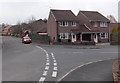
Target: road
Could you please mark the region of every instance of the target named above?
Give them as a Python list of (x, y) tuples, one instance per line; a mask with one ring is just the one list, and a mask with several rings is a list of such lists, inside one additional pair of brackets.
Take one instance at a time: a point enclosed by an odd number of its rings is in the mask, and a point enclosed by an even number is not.
[(43, 72), (45, 64), (45, 53), (41, 50), (30, 44), (22, 44), (20, 39), (19, 38), (3, 37), (3, 42), (2, 61), (3, 59), (2, 64), (2, 80), (5, 81), (38, 81), (40, 78)]
[[(3, 81), (36, 81), (34, 82), (43, 81), (59, 81), (64, 79), (69, 73), (69, 75), (73, 72), (69, 72), (74, 70), (78, 67), (86, 64), (89, 63), (93, 64), (97, 62), (111, 59), (117, 59), (118, 57), (118, 47), (116, 46), (82, 46), (64, 45), (42, 45), (33, 43), (31, 44), (22, 44), (20, 39), (18, 38), (7, 37), (3, 37), (3, 52), (2, 61), (3, 59), (2, 68), (2, 73)], [(109, 63), (108, 64), (100, 63), (100, 65), (103, 64), (107, 66)], [(94, 66), (94, 64), (93, 66), (89, 66), (87, 67), (88, 69)], [(111, 72), (108, 71), (108, 78)], [(101, 79), (98, 81), (103, 81), (106, 79)], [(98, 78), (99, 77), (93, 77), (96, 78), (92, 80), (94, 80)], [(111, 82), (111, 78), (107, 80)], [(101, 69), (97, 70), (100, 71)], [(105, 68), (108, 69), (110, 68)], [(104, 76), (106, 76), (105, 74)]]
[[(64, 45), (60, 46), (62, 45), (48, 46), (44, 46), (40, 45), (45, 49), (46, 49), (48, 53), (51, 53), (52, 52), (56, 58), (58, 65), (58, 74), (57, 79), (58, 81), (64, 79), (64, 76), (67, 76), (67, 74), (71, 73), (69, 72), (75, 69), (80, 66), (85, 65), (85, 64), (94, 62), (107, 60), (112, 59), (117, 59), (118, 57), (118, 47), (114, 46), (74, 46)], [(107, 65), (103, 63), (106, 67), (107, 67)], [(94, 81), (96, 78), (97, 77), (94, 77)], [(111, 81), (111, 79), (107, 80), (110, 81)], [(109, 72), (107, 73), (111, 73), (113, 72)], [(51, 79), (47, 79), (45, 80), (49, 80)], [(101, 80), (101, 81), (105, 81), (103, 80), (105, 79)], [(99, 71), (102, 69), (97, 70)]]
[(112, 67), (111, 66), (115, 60), (113, 59), (114, 60), (109, 60), (101, 61), (94, 63), (85, 65), (76, 69), (76, 70), (72, 72), (64, 78), (63, 77), (62, 81), (113, 81), (113, 77), (111, 71), (112, 73)]

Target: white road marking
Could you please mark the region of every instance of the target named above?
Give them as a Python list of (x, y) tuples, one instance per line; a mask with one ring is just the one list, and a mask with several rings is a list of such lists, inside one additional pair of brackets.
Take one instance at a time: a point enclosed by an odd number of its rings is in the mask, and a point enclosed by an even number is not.
[(54, 57), (54, 55), (51, 56)]
[(55, 56), (53, 55), (55, 54), (51, 53), (52, 56)]
[(47, 56), (46, 54), (46, 58), (49, 58), (48, 54)]
[(47, 76), (47, 72), (49, 71), (44, 71), (43, 74), (43, 76)]
[[(35, 46), (38, 48), (39, 48), (45, 52), (47, 61), (46, 65), (49, 65), (50, 65), (49, 60), (49, 55), (47, 51), (41, 47), (39, 46)], [(42, 77), (38, 80), (44, 82), (46, 78), (44, 77)], [(47, 76), (48, 71), (44, 71), (43, 74), (43, 76)], [(45, 69), (45, 70), (49, 70), (49, 66), (46, 66)]]
[(45, 70), (49, 70), (49, 66), (47, 66), (46, 65)]
[(48, 52), (46, 55), (47, 56), (49, 56)]
[(50, 63), (46, 63), (46, 65), (50, 65)]
[(57, 73), (58, 72), (54, 71), (53, 70), (52, 77), (57, 77)]
[(57, 67), (54, 67), (53, 70), (57, 70)]
[(53, 53), (51, 53), (53, 59), (55, 59), (55, 57)]
[(41, 82), (45, 81), (46, 78), (45, 77), (41, 77), (39, 81), (43, 81)]
[(102, 53), (119, 53), (117, 52), (99, 52)]
[(57, 63), (54, 63), (54, 66), (57, 66)]
[(41, 49), (42, 50), (46, 53), (47, 56), (48, 54), (48, 52), (46, 50), (39, 46), (36, 46), (36, 47)]
[(54, 63), (56, 63), (56, 60), (53, 60)]
[(49, 60), (48, 56), (46, 59)]
[(49, 61), (50, 60), (47, 60), (47, 64)]
[(55, 60), (55, 58), (52, 59)]
[[(99, 61), (94, 61), (83, 64), (72, 69), (62, 77), (56, 81), (58, 81), (58, 82), (65, 78), (65, 77), (77, 69), (82, 67), (86, 65), (87, 65), (98, 62), (103, 61), (105, 61), (103, 60), (97, 60)], [(104, 59), (106, 60), (110, 60), (111, 58), (107, 59)]]

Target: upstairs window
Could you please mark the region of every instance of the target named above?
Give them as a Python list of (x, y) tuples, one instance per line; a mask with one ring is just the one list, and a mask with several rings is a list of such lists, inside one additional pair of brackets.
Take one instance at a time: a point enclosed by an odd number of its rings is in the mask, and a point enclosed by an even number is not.
[(101, 33), (101, 39), (105, 39), (108, 38), (108, 33)]
[(107, 22), (100, 22), (100, 27), (108, 27), (108, 26)]
[(68, 22), (66, 21), (61, 21), (60, 23), (59, 21), (59, 26), (68, 26)]
[(60, 39), (68, 39), (68, 35), (69, 37), (68, 33), (60, 33)]
[(98, 26), (97, 22), (93, 22), (93, 27), (98, 27)]
[(76, 21), (72, 21), (74, 22), (71, 22), (71, 25), (75, 27), (76, 25)]

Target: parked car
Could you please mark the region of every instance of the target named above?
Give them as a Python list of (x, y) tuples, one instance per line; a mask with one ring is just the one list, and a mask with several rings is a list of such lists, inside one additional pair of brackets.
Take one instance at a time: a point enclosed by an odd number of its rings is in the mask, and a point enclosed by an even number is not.
[(22, 38), (22, 43), (32, 43), (32, 41), (28, 36), (27, 38), (26, 36)]

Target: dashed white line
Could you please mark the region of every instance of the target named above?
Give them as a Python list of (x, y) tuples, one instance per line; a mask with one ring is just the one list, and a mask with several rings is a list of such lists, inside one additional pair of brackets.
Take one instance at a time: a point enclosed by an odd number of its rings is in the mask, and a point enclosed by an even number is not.
[(52, 56), (55, 54), (51, 53)]
[(55, 67), (52, 69), (57, 71), (57, 67)]
[(50, 63), (46, 63), (46, 65), (50, 65)]
[(58, 68), (57, 67), (57, 63), (55, 57), (53, 53), (51, 53), (52, 59), (53, 57), (53, 63), (54, 61), (53, 66), (54, 64), (53, 70), (52, 77), (57, 77), (57, 72)]
[(45, 77), (41, 77), (39, 81), (43, 81), (42, 82), (46, 79)]
[[(47, 61), (46, 65), (45, 70), (49, 70), (49, 66), (47, 65), (50, 65), (49, 60), (49, 56), (48, 52), (44, 49), (41, 47), (37, 46), (35, 47), (39, 48), (45, 52)], [(44, 77), (42, 77), (38, 80), (44, 82), (46, 78)], [(44, 71), (42, 75), (45, 76), (47, 76), (48, 71)]]
[(47, 52), (46, 56), (50, 55), (48, 54)]
[(47, 64), (49, 61), (50, 60), (47, 60)]
[(54, 63), (54, 66), (57, 66), (57, 63)]
[(54, 64), (56, 61), (57, 60), (53, 60)]
[(49, 70), (49, 66), (47, 66), (46, 65), (45, 70)]
[(46, 55), (47, 58), (50, 58), (48, 57), (50, 56)]
[(55, 58), (53, 54), (52, 56), (54, 58)]
[(43, 76), (47, 76), (47, 72), (49, 71), (44, 71), (43, 74)]
[(52, 59), (55, 60), (55, 58)]
[(48, 56), (46, 59), (49, 60)]
[(57, 73), (58, 72), (54, 71), (53, 70), (52, 77), (57, 77)]
[[(50, 63), (49, 60), (50, 62), (49, 55), (46, 50), (45, 50), (42, 48), (38, 46), (35, 47), (42, 49), (46, 54), (46, 60), (47, 58), (46, 62), (47, 60), (45, 70), (43, 73), (43, 76), (47, 76), (48, 71), (50, 67), (49, 68)], [(51, 53), (53, 60), (54, 63), (52, 64), (54, 65), (53, 70), (52, 77), (57, 77), (57, 69), (58, 71), (57, 67), (54, 66), (57, 66), (57, 61), (56, 63), (55, 57), (53, 53)], [(45, 77), (41, 77), (39, 81), (45, 81), (46, 78)]]

